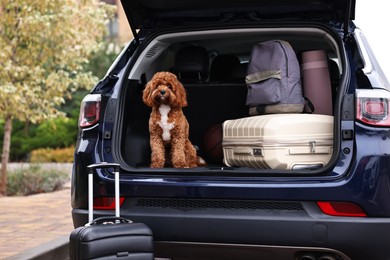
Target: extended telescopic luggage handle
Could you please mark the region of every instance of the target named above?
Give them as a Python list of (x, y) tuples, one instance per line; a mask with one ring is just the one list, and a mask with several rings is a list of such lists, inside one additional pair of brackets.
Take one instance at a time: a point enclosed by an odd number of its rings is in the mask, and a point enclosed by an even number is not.
[(119, 218), (120, 216), (119, 195), (119, 176), (120, 164), (115, 163), (111, 163), (101, 162), (103, 163), (92, 164), (87, 166), (88, 170), (88, 221), (89, 223), (93, 223), (93, 178), (94, 170), (98, 168), (113, 168), (114, 170), (115, 184), (115, 217)]

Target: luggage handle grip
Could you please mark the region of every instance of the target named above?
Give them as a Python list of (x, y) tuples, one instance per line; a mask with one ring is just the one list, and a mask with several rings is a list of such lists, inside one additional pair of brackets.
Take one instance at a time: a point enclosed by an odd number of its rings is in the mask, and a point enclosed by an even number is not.
[(114, 172), (119, 172), (120, 168), (120, 164), (115, 163), (111, 163), (103, 162), (102, 163), (98, 163), (89, 165), (87, 166), (89, 175), (90, 174), (93, 174), (93, 170), (97, 168), (114, 168)]
[(234, 148), (233, 151), (234, 154), (239, 155), (257, 156), (262, 156), (263, 154), (262, 149), (260, 148)]
[(125, 218), (119, 217), (106, 216), (104, 217), (100, 217), (95, 219), (91, 222), (86, 225), (88, 226), (100, 224), (108, 224), (125, 223), (134, 223), (130, 220)]
[(93, 218), (93, 177), (94, 169), (99, 168), (114, 168), (115, 182), (115, 217), (120, 217), (119, 195), (119, 175), (120, 165), (116, 163), (112, 163), (102, 162), (103, 163), (92, 164), (87, 166), (88, 170), (88, 222), (92, 224)]
[(234, 154), (242, 154), (251, 155), (252, 153), (251, 148), (234, 148), (233, 151)]

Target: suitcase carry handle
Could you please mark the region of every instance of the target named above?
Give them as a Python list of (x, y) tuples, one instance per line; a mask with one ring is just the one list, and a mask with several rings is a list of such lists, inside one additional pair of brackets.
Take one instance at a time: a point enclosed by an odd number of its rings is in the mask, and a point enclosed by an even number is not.
[(103, 163), (92, 164), (87, 166), (88, 170), (88, 222), (91, 223), (93, 222), (93, 179), (94, 169), (99, 168), (114, 168), (115, 182), (115, 217), (119, 218), (120, 217), (119, 196), (119, 175), (120, 165), (116, 163), (111, 163), (101, 162)]
[(92, 173), (93, 175), (93, 170), (96, 168), (114, 168), (114, 172), (119, 172), (120, 168), (120, 164), (114, 163), (100, 162), (102, 163), (92, 164), (87, 166), (88, 170), (89, 170), (88, 173)]
[(134, 223), (130, 220), (125, 218), (120, 217), (107, 216), (103, 217), (100, 217), (93, 220), (92, 222), (88, 223), (89, 227), (91, 225), (104, 224), (108, 224), (125, 223)]

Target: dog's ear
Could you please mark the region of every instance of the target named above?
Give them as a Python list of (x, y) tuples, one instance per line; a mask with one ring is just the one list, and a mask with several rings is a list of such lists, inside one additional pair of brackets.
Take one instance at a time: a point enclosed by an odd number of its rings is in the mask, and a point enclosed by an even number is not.
[(153, 79), (147, 83), (144, 90), (143, 91), (143, 101), (147, 106), (152, 107), (154, 105), (153, 102), (152, 98), (153, 86)]
[(175, 80), (175, 85), (176, 92), (175, 90), (176, 100), (176, 104), (180, 107), (186, 107), (187, 105), (186, 92), (184, 87), (180, 81), (179, 80)]

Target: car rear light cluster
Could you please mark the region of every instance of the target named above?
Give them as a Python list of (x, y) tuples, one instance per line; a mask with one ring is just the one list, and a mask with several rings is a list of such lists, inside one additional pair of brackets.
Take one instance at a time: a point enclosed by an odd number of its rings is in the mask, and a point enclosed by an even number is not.
[(88, 94), (83, 100), (81, 104), (79, 120), (79, 126), (82, 128), (89, 127), (95, 124), (99, 121), (100, 113), (101, 94)]
[[(99, 198), (95, 198), (93, 202), (94, 207), (93, 208), (97, 210), (114, 210), (115, 208), (115, 197), (97, 197)], [(123, 203), (125, 199), (124, 197), (120, 197), (119, 202), (120, 207)]]
[(331, 216), (348, 217), (365, 217), (367, 216), (363, 209), (359, 206), (353, 203), (347, 202), (317, 202), (317, 204), (323, 213)]
[(390, 92), (386, 90), (380, 89), (373, 89), (369, 90), (356, 90), (356, 100), (357, 104), (356, 113), (356, 119), (366, 124), (375, 126), (379, 126), (390, 127)]

